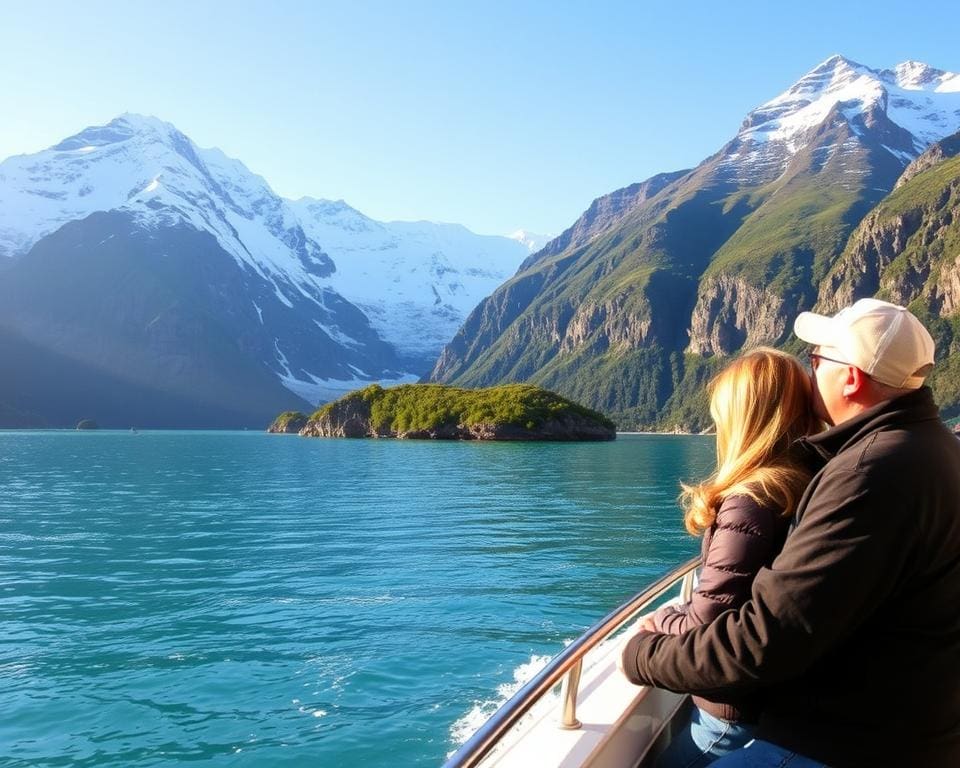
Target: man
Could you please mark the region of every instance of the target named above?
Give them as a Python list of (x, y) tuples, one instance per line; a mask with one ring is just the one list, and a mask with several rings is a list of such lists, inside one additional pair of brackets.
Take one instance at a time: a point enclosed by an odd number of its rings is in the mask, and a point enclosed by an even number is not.
[(677, 637), (641, 631), (626, 644), (622, 661), (625, 674), (633, 682), (722, 699), (725, 693), (757, 691), (766, 704), (754, 743), (711, 764), (717, 768), (784, 766), (791, 768), (866, 766), (953, 768), (960, 766), (960, 444), (941, 421), (930, 390), (922, 385), (934, 362), (934, 342), (922, 324), (903, 307), (865, 298), (832, 317), (805, 312), (796, 319), (795, 334), (815, 347), (810, 357), (817, 413), (833, 427), (801, 443), (824, 463), (800, 501), (794, 530), (771, 568), (759, 571), (749, 600), (740, 610), (723, 612), (716, 620)]

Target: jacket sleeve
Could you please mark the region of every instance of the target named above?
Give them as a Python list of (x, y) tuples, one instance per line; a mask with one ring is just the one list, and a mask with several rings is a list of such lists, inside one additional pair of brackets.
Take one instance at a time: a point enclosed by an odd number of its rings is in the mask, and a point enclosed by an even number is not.
[(911, 504), (900, 479), (875, 473), (869, 479), (860, 471), (845, 469), (823, 474), (807, 505), (804, 516), (770, 569), (761, 569), (753, 584), (751, 598), (739, 610), (726, 612), (717, 619), (679, 636), (641, 632), (629, 640), (623, 652), (624, 673), (631, 681), (709, 697), (737, 691), (746, 691), (798, 676), (876, 612), (895, 588), (899, 574), (913, 553), (908, 546)]
[(760, 569), (772, 561), (776, 544), (776, 511), (766, 508), (747, 496), (737, 495), (724, 500), (718, 512), (700, 573), (698, 585), (689, 603), (682, 607), (667, 606), (656, 612), (651, 619), (657, 632), (669, 634), (682, 634), (692, 628), (712, 621), (725, 611), (738, 608), (749, 599), (752, 583)]

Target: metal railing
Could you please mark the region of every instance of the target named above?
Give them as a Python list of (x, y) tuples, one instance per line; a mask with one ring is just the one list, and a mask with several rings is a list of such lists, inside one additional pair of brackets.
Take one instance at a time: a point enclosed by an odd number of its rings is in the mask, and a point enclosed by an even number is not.
[[(576, 701), (584, 656), (608, 637), (642, 608), (663, 595), (689, 574), (693, 573), (700, 563), (699, 556), (688, 561), (659, 579), (604, 617), (552, 659), (536, 676), (527, 683), (508, 701), (447, 760), (442, 768), (472, 768), (480, 763), (496, 745), (544, 695), (551, 691), (563, 677), (562, 699), (563, 705), (560, 727), (570, 729), (579, 728), (580, 724), (576, 717)], [(687, 600), (692, 589), (692, 578), (684, 583), (681, 597)]]

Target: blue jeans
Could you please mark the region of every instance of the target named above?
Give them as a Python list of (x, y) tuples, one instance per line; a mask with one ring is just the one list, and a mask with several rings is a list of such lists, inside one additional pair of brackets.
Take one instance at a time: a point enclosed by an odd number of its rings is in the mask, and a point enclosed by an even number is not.
[(656, 768), (702, 768), (712, 763), (720, 757), (739, 749), (753, 739), (753, 726), (728, 722), (715, 717), (695, 706), (689, 721), (673, 738), (666, 750), (660, 755), (655, 764)]
[(713, 763), (711, 768), (829, 768), (825, 764), (765, 741), (759, 740), (754, 740), (742, 748)]

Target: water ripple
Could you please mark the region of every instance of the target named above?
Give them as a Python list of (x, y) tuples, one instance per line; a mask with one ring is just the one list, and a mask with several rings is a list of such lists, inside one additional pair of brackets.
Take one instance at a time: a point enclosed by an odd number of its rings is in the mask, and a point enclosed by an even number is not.
[(493, 701), (530, 659), (553, 653), (601, 614), (697, 546), (683, 534), (675, 501), (678, 478), (701, 475), (712, 458), (712, 444), (703, 438), (634, 437), (603, 445), (529, 445), (308, 440), (247, 433), (0, 433), (0, 610), (6, 618), (0, 644), (0, 763), (11, 766), (156, 766), (198, 760), (225, 766), (339, 766), (436, 765), (451, 748), (449, 726)]

